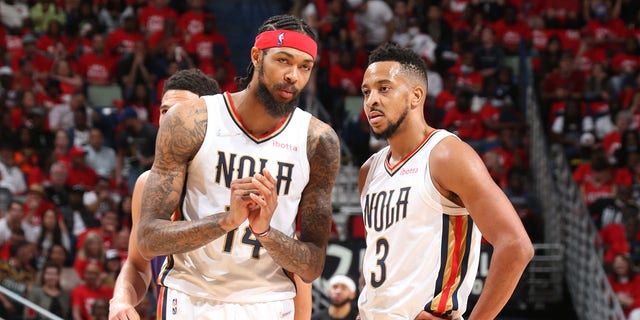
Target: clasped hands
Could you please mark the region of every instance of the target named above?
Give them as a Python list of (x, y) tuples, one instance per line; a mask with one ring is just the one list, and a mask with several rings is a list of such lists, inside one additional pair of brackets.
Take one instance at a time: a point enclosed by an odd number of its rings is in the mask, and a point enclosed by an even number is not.
[(254, 232), (261, 233), (269, 229), (272, 217), (277, 207), (277, 198), (276, 181), (274, 177), (269, 173), (267, 169), (263, 169), (261, 173), (256, 173), (254, 176), (237, 179), (231, 182), (231, 187), (229, 219), (236, 228), (248, 219), (250, 227)]

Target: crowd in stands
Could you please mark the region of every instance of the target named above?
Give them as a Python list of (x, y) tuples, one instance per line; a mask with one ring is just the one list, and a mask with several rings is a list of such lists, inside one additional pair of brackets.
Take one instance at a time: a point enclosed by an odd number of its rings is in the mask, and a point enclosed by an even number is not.
[[(371, 138), (365, 115), (344, 105), (348, 98), (360, 96), (360, 86), (370, 50), (389, 40), (419, 52), (429, 69), (429, 91), (424, 113), (429, 124), (455, 132), (481, 155), (494, 178), (514, 204), (534, 241), (541, 240), (539, 210), (529, 188), (528, 133), (525, 118), (527, 109), (522, 100), (522, 79), (534, 84), (549, 140), (563, 147), (601, 235), (612, 283), (637, 283), (637, 289), (630, 285), (613, 286), (639, 302), (619, 298), (628, 313), (640, 302), (640, 283), (615, 266), (622, 256), (632, 271), (640, 265), (640, 224), (637, 217), (640, 200), (640, 54), (640, 2), (632, 0), (285, 0), (282, 6), (309, 23), (319, 33), (319, 60), (304, 95), (316, 98), (327, 111), (318, 115), (338, 131), (350, 153), (345, 161), (358, 166), (385, 143)], [(104, 319), (114, 282), (126, 254), (131, 222), (131, 190), (136, 177), (152, 165), (163, 82), (177, 70), (196, 67), (217, 80), (224, 91), (237, 91), (234, 78), (239, 72), (230, 61), (231, 49), (216, 20), (216, 14), (204, 0), (175, 1), (161, 0), (41, 0), (1, 0), (0, 5), (0, 217), (0, 284), (68, 319)], [(0, 314), (7, 319), (35, 318), (36, 314), (0, 294)], [(91, 90), (115, 87), (118, 94), (105, 106)], [(138, 308), (143, 319), (153, 315), (152, 297)]]

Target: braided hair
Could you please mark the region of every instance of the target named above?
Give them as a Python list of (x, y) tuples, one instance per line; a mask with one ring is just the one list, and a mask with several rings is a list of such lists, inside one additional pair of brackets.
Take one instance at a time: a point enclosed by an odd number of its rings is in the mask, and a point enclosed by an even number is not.
[[(315, 31), (305, 22), (300, 18), (290, 15), (284, 14), (282, 15), (276, 15), (269, 18), (258, 28), (258, 34), (272, 30), (290, 30), (299, 32), (307, 35), (317, 42), (317, 37)], [(247, 77), (236, 77), (235, 80), (240, 90), (246, 88), (253, 77), (254, 69), (253, 63), (250, 62), (247, 68)], [(263, 50), (263, 55), (267, 53), (268, 48)]]

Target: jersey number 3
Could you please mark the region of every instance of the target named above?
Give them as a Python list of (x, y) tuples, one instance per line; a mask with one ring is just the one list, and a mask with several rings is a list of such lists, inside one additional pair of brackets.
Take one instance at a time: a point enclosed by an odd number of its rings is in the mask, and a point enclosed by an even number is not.
[(377, 264), (379, 268), (379, 277), (375, 272), (371, 272), (370, 277), (370, 282), (373, 287), (376, 288), (380, 287), (386, 280), (386, 266), (385, 261), (388, 255), (389, 249), (389, 244), (386, 238), (379, 238), (376, 242), (376, 256), (378, 256)]

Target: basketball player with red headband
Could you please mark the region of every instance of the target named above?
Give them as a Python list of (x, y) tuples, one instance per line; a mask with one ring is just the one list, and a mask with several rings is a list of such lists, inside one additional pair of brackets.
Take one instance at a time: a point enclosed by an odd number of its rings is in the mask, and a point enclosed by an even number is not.
[[(166, 113), (157, 138), (155, 160), (143, 191), (140, 219), (136, 235), (139, 251), (143, 257), (166, 255), (167, 259), (159, 278), (158, 319), (294, 319), (294, 298), (296, 291), (291, 272), (309, 284), (322, 273), (331, 224), (331, 193), (339, 167), (340, 146), (337, 136), (330, 126), (297, 107), (299, 94), (307, 84), (317, 55), (317, 46), (313, 30), (298, 18), (286, 14), (269, 18), (260, 28), (251, 51), (247, 78), (238, 79), (243, 91), (196, 98), (175, 106)], [(181, 221), (169, 221), (175, 207), (180, 211)], [(299, 239), (294, 238), (297, 220), (300, 225)]]

